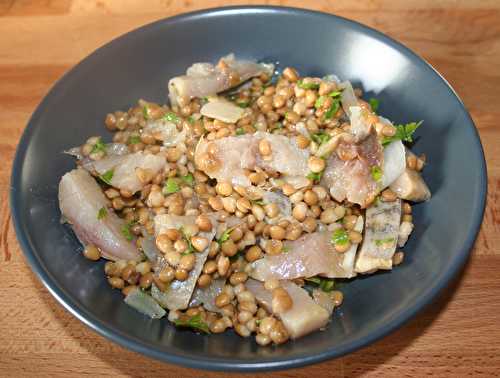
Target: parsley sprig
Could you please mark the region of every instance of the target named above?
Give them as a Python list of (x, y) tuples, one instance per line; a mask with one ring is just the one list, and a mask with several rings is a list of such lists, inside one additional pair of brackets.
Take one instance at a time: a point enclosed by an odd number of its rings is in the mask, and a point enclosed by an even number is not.
[(90, 152), (91, 154), (93, 153), (104, 152), (105, 154), (106, 150), (106, 144), (102, 142), (101, 138), (99, 138), (95, 144), (93, 146)]
[(114, 174), (114, 170), (112, 168), (101, 175), (99, 177), (100, 180), (109, 185), (112, 185), (111, 182), (112, 179)]
[(383, 176), (382, 169), (378, 166), (372, 166), (371, 169), (371, 175), (374, 181), (378, 182), (379, 181), (382, 179), (382, 174)]
[(385, 146), (389, 144), (394, 141), (399, 140), (410, 143), (413, 142), (413, 134), (417, 129), (424, 121), (420, 121), (418, 122), (413, 122), (403, 125), (395, 125), (396, 131), (395, 136), (385, 137), (382, 141), (382, 145)]
[(372, 110), (372, 111), (376, 113), (379, 107), (380, 103), (380, 101), (378, 99), (374, 98), (370, 98), (369, 101), (370, 106)]
[(107, 211), (105, 207), (101, 207), (98, 212), (97, 217), (98, 220), (100, 220), (104, 219), (107, 215)]
[(305, 280), (319, 286), (319, 288), (325, 292), (331, 292), (334, 288), (335, 284), (334, 279), (322, 278), (323, 277), (314, 276), (316, 277), (305, 278)]
[(319, 145), (321, 145), (327, 142), (331, 139), (331, 136), (328, 134), (324, 132), (320, 132), (312, 134), (311, 135), (311, 139)]
[(341, 245), (345, 245), (349, 242), (349, 238), (346, 230), (342, 228), (338, 228), (333, 232), (331, 240), (333, 244)]
[(195, 330), (200, 331), (204, 333), (210, 333), (209, 328), (209, 327), (201, 318), (201, 314), (197, 314), (185, 320), (181, 319), (174, 320), (174, 324), (179, 327), (184, 327), (191, 328)]

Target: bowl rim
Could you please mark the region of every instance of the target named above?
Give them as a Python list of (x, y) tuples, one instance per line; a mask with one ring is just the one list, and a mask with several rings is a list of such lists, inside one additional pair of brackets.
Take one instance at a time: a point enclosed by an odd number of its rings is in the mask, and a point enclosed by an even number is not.
[[(12, 214), (12, 220), (19, 244), (32, 270), (51, 294), (65, 309), (91, 329), (106, 338), (126, 348), (164, 362), (177, 364), (193, 368), (221, 371), (271, 371), (299, 367), (342, 356), (373, 343), (399, 328), (434, 300), (439, 293), (447, 286), (465, 263), (477, 237), (482, 221), (486, 203), (487, 183), (487, 170), (483, 149), (477, 129), (463, 102), (447, 80), (427, 61), (401, 43), (372, 28), (352, 20), (332, 14), (302, 8), (273, 6), (231, 6), (204, 9), (181, 14), (151, 22), (117, 37), (98, 48), (74, 66), (55, 82), (36, 108), (29, 120), (17, 147), (12, 168), (9, 202)], [(64, 288), (57, 285), (51, 275), (46, 269), (31, 244), (29, 234), (21, 220), (20, 210), (17, 205), (19, 199), (20, 179), (28, 145), (32, 134), (49, 101), (57, 92), (80, 68), (99, 56), (116, 43), (123, 42), (130, 34), (142, 33), (167, 24), (173, 24), (199, 18), (228, 15), (233, 13), (245, 14), (264, 13), (276, 13), (337, 19), (336, 21), (349, 26), (388, 45), (404, 55), (421, 62), (440, 80), (446, 85), (450, 92), (457, 100), (468, 121), (467, 127), (471, 127), (475, 136), (472, 147), (480, 152), (480, 176), (478, 205), (471, 217), (473, 224), (462, 247), (457, 251), (449, 268), (435, 284), (427, 289), (421, 297), (391, 321), (368, 335), (352, 341), (339, 347), (328, 348), (318, 354), (308, 354), (295, 358), (279, 357), (271, 361), (253, 362), (224, 358), (217, 359), (200, 357), (194, 358), (178, 354), (167, 353), (136, 338), (131, 336), (100, 320), (71, 298)]]

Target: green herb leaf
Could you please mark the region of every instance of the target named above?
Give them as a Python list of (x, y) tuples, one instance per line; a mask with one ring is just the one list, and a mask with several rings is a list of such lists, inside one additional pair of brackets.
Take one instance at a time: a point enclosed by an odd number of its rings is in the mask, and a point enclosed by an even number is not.
[(334, 289), (335, 283), (333, 279), (322, 279), (320, 285), (320, 289), (324, 291), (325, 292), (330, 292)]
[(277, 129), (281, 129), (283, 128), (283, 124), (279, 122), (276, 123), (272, 126), (275, 126), (271, 129), (275, 130)]
[(141, 142), (141, 140), (139, 136), (135, 135), (133, 136), (131, 136), (128, 141), (128, 144), (137, 144)]
[(321, 278), (317, 277), (308, 277), (310, 278), (305, 278), (305, 281), (311, 282), (316, 284), (319, 285), (320, 285), (321, 281)]
[(378, 99), (374, 98), (370, 98), (369, 101), (370, 106), (372, 110), (372, 111), (376, 113), (379, 107), (380, 103)]
[(107, 215), (107, 211), (105, 207), (101, 207), (98, 212), (97, 217), (98, 220), (100, 220), (104, 219)]
[(252, 200), (252, 203), (257, 205), (264, 206), (265, 204), (263, 199), (259, 199), (261, 200)]
[(233, 230), (233, 228), (227, 228), (223, 233), (217, 240), (217, 242), (219, 245), (223, 243), (229, 239), (230, 235)]
[(127, 223), (122, 226), (121, 231), (122, 235), (129, 241), (132, 241), (133, 237), (132, 232), (131, 234), (130, 228), (133, 223)]
[(181, 227), (179, 230), (181, 233), (184, 239), (188, 245), (188, 250), (182, 253), (182, 255), (186, 255), (195, 252), (195, 249), (192, 244), (191, 239), (191, 235), (190, 235), (185, 231), (184, 227)]
[(314, 107), (317, 109), (321, 108), (323, 106), (324, 102), (326, 99), (326, 97), (324, 96), (320, 96), (320, 98), (319, 96), (315, 102)]
[(342, 92), (343, 91), (333, 91), (329, 93), (328, 96), (334, 98), (339, 98), (341, 96)]
[(178, 183), (174, 178), (171, 177), (166, 180), (166, 181), (162, 191), (163, 191), (164, 194), (171, 194), (180, 191), (180, 187)]
[(190, 124), (192, 124), (196, 121), (195, 120), (193, 116), (189, 116), (187, 119)]
[(146, 106), (144, 106), (142, 111), (144, 119), (147, 120), (150, 118), (149, 115), (149, 108)]
[(184, 320), (178, 319), (174, 321), (174, 324), (179, 327), (186, 327), (206, 333), (210, 333), (209, 328), (209, 327), (206, 323), (202, 321), (201, 317), (201, 313), (193, 316), (186, 320)]
[(111, 185), (111, 181), (112, 179), (114, 174), (114, 170), (112, 169), (110, 169), (103, 174), (98, 177), (105, 183), (109, 185)]
[(236, 135), (243, 135), (245, 134), (245, 130), (244, 129), (240, 127), (241, 128), (237, 128), (236, 131)]
[(168, 112), (161, 118), (164, 120), (171, 122), (178, 124), (181, 120), (176, 114), (172, 112)]
[(185, 183), (191, 187), (194, 185), (194, 176), (190, 173), (186, 174), (188, 175), (182, 176), (181, 175), (181, 180)]
[(102, 141), (100, 137), (95, 144), (93, 146), (90, 152), (92, 155), (92, 153), (103, 152), (105, 153), (106, 151), (106, 146)]
[(376, 247), (377, 246), (382, 246), (386, 244), (391, 244), (393, 243), (395, 239), (393, 238), (386, 238), (384, 239), (379, 239), (375, 240)]
[(236, 101), (236, 105), (242, 108), (246, 108), (250, 105), (250, 101)]
[(283, 246), (282, 251), (284, 253), (288, 253), (290, 251), (290, 247), (288, 246)]
[(299, 80), (297, 83), (298, 87), (304, 89), (318, 89), (320, 85), (320, 84), (312, 82), (304, 83), (304, 81), (303, 80)]
[(371, 175), (374, 181), (379, 182), (382, 178), (382, 169), (378, 166), (372, 166), (371, 169)]
[(317, 133), (311, 134), (311, 139), (319, 145), (321, 145), (324, 143), (328, 142), (331, 138), (332, 137), (328, 134), (323, 132), (319, 132)]
[(339, 228), (334, 231), (332, 235), (332, 239), (331, 240), (333, 244), (344, 245), (348, 243), (349, 242), (349, 238), (347, 233), (345, 229), (341, 228)]
[(338, 111), (340, 107), (340, 99), (338, 98), (334, 98), (334, 99), (331, 106), (330, 107), (325, 113), (324, 118), (327, 120), (332, 118)]
[(208, 98), (209, 97), (205, 96), (201, 98), (201, 101), (202, 105), (203, 105), (209, 102), (208, 99)]
[(410, 143), (414, 141), (412, 136), (417, 129), (424, 121), (417, 122), (419, 123), (413, 122), (409, 123), (405, 125), (396, 125), (396, 132), (394, 136), (389, 137), (385, 137), (382, 141), (382, 145), (385, 146), (389, 144), (394, 141), (399, 140)]
[(241, 251), (238, 251), (237, 253), (232, 256), (229, 256), (229, 259), (231, 263), (236, 262), (241, 256)]
[(315, 182), (319, 182), (321, 179), (324, 171), (322, 171), (318, 173), (312, 172), (311, 172), (305, 177)]
[(334, 279), (331, 279), (319, 277), (315, 276), (316, 277), (305, 278), (305, 280), (319, 286), (319, 288), (325, 292), (330, 292), (334, 289), (335, 283)]

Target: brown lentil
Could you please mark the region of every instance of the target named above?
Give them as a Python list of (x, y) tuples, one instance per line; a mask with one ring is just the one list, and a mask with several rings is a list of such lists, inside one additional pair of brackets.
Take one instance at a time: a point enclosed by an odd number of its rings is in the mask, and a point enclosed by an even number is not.
[(99, 260), (101, 256), (101, 254), (99, 250), (96, 246), (90, 244), (86, 246), (83, 252), (83, 254), (86, 258), (90, 260), (95, 261)]

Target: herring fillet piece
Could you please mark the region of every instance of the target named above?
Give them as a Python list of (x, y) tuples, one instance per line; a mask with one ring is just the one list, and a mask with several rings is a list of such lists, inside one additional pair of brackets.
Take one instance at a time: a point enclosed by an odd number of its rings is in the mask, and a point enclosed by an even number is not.
[(174, 123), (163, 119), (159, 119), (155, 120), (151, 120), (147, 121), (146, 125), (142, 131), (147, 134), (151, 134), (156, 140), (161, 140), (164, 146), (170, 147), (171, 146), (175, 146), (185, 141), (187, 132), (186, 129), (179, 131)]
[(148, 169), (152, 171), (154, 175), (164, 168), (166, 161), (165, 157), (146, 153), (140, 151), (135, 153), (118, 156), (111, 156), (92, 162), (87, 168), (95, 170), (100, 176), (111, 170), (114, 172), (110, 182), (112, 186), (121, 189), (127, 190), (134, 193), (142, 189), (144, 186), (137, 177), (136, 172), (136, 168)]
[(397, 194), (399, 198), (415, 202), (421, 202), (430, 199), (431, 193), (427, 185), (423, 179), (419, 172), (416, 171), (409, 168), (406, 168), (402, 174), (394, 181), (391, 184), (389, 188)]
[(355, 271), (358, 273), (367, 273), (379, 269), (392, 269), (392, 257), (395, 253), (399, 232), (401, 216), (401, 199), (391, 202), (384, 202), (380, 200), (366, 210), (365, 223), (365, 232), (360, 250), (355, 261)]
[[(319, 275), (331, 278), (350, 278), (356, 275), (354, 271), (354, 260), (357, 248), (357, 244), (353, 244), (347, 252), (338, 254), (331, 242), (332, 233), (328, 231), (323, 231), (305, 235), (294, 241), (288, 241), (284, 243), (284, 248), (288, 249), (287, 253), (283, 253), (276, 255), (267, 255), (251, 264), (250, 276), (255, 279), (261, 281), (266, 281), (270, 279), (287, 280), (298, 278), (307, 278)], [(363, 227), (363, 218), (359, 216), (355, 226), (356, 231), (361, 232)]]
[[(62, 215), (71, 223), (73, 230), (83, 245), (92, 244), (100, 249), (103, 257), (112, 260), (137, 260), (140, 255), (134, 243), (126, 239), (122, 232), (122, 228), (126, 225), (125, 221), (118, 217), (112, 209), (108, 208), (108, 202), (98, 184), (88, 172), (80, 168), (66, 173), (61, 179), (59, 186), (59, 204)], [(103, 219), (98, 219), (99, 210), (103, 208), (107, 211)]]
[[(204, 154), (211, 149), (215, 150), (214, 156), (220, 164), (219, 168), (209, 171), (204, 172), (211, 177), (221, 181), (231, 182), (233, 185), (250, 186), (251, 182), (245, 174), (246, 169), (254, 170), (257, 167), (281, 173), (285, 177), (294, 177), (299, 176), (304, 178), (309, 172), (307, 161), (309, 157), (309, 152), (305, 149), (299, 149), (296, 143), (295, 139), (291, 140), (287, 137), (264, 132), (257, 132), (251, 135), (234, 136), (222, 138), (212, 141), (200, 140), (195, 151), (195, 163), (199, 166), (203, 165)], [(271, 146), (271, 154), (268, 159), (263, 159), (258, 151), (259, 142), (264, 139), (268, 141)]]
[[(318, 304), (310, 297), (306, 291), (290, 281), (280, 281), (280, 285), (288, 292), (293, 302), (292, 308), (284, 312), (275, 314), (281, 319), (290, 336), (294, 339), (298, 338), (323, 327), (327, 324), (330, 318), (329, 312)], [(252, 293), (260, 304), (265, 307), (267, 311), (272, 312), (272, 295), (271, 291), (266, 290), (261, 282), (249, 278), (245, 284), (246, 288)]]
[[(331, 194), (336, 201), (341, 202), (346, 199), (351, 202), (358, 204), (364, 207), (369, 204), (380, 190), (379, 184), (373, 179), (371, 169), (376, 166), (379, 167), (383, 165), (383, 152), (382, 147), (375, 134), (373, 132), (361, 142), (354, 144), (341, 141), (337, 147), (337, 153), (332, 153), (327, 162), (321, 182), (325, 187), (329, 188)], [(356, 156), (354, 159), (345, 161), (339, 158), (337, 154), (342, 149)]]
[(198, 287), (195, 289), (189, 305), (190, 307), (197, 306), (203, 304), (204, 308), (209, 311), (216, 312), (221, 312), (221, 309), (215, 305), (215, 299), (218, 295), (222, 293), (226, 280), (220, 278), (212, 281), (208, 287), (202, 288)]
[(234, 54), (230, 54), (221, 58), (216, 66), (210, 63), (196, 63), (188, 68), (185, 75), (172, 78), (168, 83), (169, 98), (172, 105), (183, 105), (190, 100), (194, 98), (200, 98), (218, 93), (231, 88), (249, 79), (265, 73), (271, 76), (275, 67), (271, 64), (261, 64), (248, 60), (240, 59), (236, 59)]
[[(184, 281), (174, 280), (163, 294), (168, 310), (187, 309), (198, 279), (209, 252), (209, 245), (205, 250), (199, 253), (195, 251), (196, 261), (194, 267), (189, 273), (188, 278)], [(161, 214), (154, 217), (156, 236), (163, 233), (168, 229), (174, 228), (179, 229), (187, 225), (195, 223), (196, 216), (181, 216), (165, 214)], [(211, 232), (199, 232), (199, 235), (205, 237), (210, 241), (214, 238), (216, 226), (215, 221), (211, 219), (213, 226)]]

